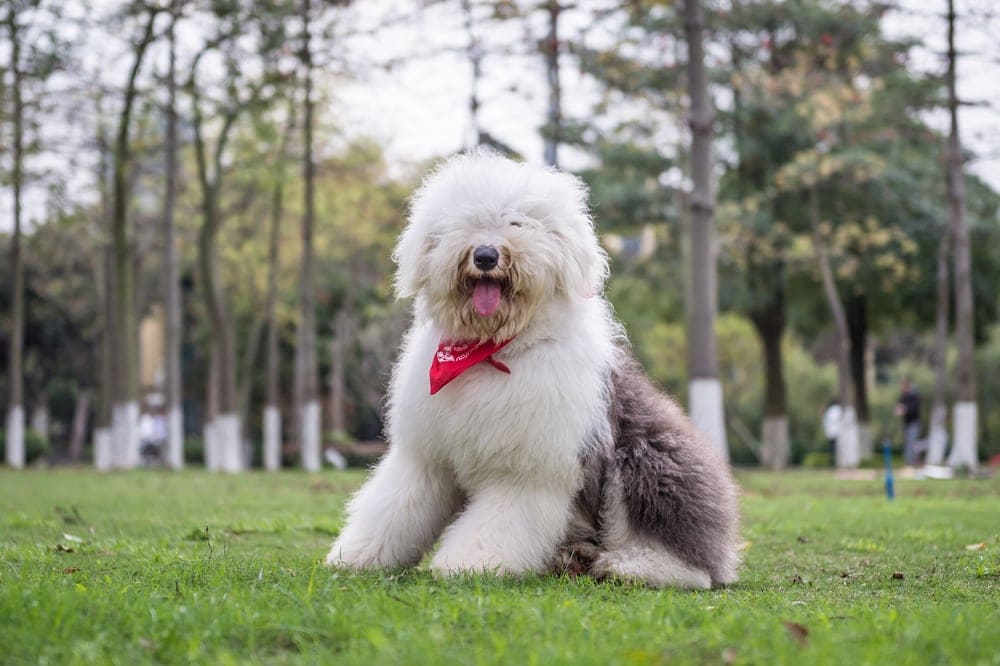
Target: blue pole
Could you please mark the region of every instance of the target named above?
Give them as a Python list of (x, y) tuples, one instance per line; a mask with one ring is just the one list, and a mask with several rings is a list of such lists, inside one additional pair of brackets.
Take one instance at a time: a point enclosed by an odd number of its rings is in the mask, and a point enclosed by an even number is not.
[(894, 500), (894, 485), (892, 459), (889, 439), (884, 439), (882, 446), (884, 455), (885, 467), (885, 483), (886, 493), (888, 500)]

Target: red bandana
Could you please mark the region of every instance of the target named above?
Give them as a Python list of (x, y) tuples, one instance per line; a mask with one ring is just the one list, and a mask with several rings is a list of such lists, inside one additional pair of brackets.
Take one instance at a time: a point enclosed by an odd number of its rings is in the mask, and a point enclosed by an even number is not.
[(440, 343), (430, 368), (430, 394), (433, 395), (450, 382), (468, 369), (479, 363), (485, 361), (504, 373), (510, 374), (510, 368), (503, 363), (494, 359), (492, 355), (505, 347), (513, 338), (500, 342), (488, 341), (480, 343), (470, 342), (451, 343), (447, 342)]

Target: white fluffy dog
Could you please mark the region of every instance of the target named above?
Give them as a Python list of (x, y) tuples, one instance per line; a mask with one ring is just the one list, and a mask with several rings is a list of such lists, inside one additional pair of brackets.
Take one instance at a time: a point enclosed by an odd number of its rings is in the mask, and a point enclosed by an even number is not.
[(409, 222), (396, 248), (398, 296), (415, 298), (415, 315), (391, 379), (388, 427), (390, 448), (365, 485), (349, 502), (347, 522), (326, 559), (328, 565), (356, 569), (382, 569), (415, 565), (440, 541), (429, 565), (437, 573), (486, 572), (505, 574), (558, 571), (637, 580), (655, 586), (707, 587), (736, 581), (738, 514), (736, 489), (727, 467), (673, 401), (657, 392), (632, 359), (625, 338), (600, 293), (609, 268), (588, 211), (586, 187), (577, 178), (562, 172), (517, 163), (490, 153), (456, 156), (430, 175), (413, 198)]

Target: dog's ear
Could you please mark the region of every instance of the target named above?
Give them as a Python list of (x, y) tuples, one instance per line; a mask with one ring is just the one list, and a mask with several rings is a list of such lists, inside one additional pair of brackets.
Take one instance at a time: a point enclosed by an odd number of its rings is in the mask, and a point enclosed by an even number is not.
[(568, 250), (567, 265), (559, 276), (559, 286), (570, 294), (588, 297), (602, 293), (605, 282), (609, 275), (609, 263), (608, 256), (597, 238), (594, 223), (589, 212), (588, 189), (582, 180), (564, 172), (552, 172), (560, 181), (561, 188), (567, 196), (567, 200), (573, 202), (573, 209), (562, 213), (567, 218), (565, 222), (553, 230), (560, 239), (562, 247)]
[(428, 277), (428, 252), (433, 249), (436, 244), (436, 238), (425, 235), (420, 227), (411, 220), (400, 236), (392, 256), (393, 261), (397, 264), (397, 270), (394, 282), (396, 297), (400, 299), (414, 297), (423, 288)]
[(591, 222), (588, 217), (586, 221), (578, 221), (577, 232), (572, 234), (558, 233), (563, 244), (569, 251), (568, 264), (559, 277), (559, 286), (567, 293), (579, 296), (590, 297), (602, 293), (604, 284), (609, 274), (608, 256), (598, 241)]

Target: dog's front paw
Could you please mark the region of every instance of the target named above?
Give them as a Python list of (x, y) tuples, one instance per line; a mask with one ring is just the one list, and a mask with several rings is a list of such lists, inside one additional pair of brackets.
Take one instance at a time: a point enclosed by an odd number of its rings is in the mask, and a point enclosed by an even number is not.
[(358, 571), (385, 568), (385, 564), (380, 561), (378, 549), (374, 548), (372, 544), (353, 541), (342, 537), (335, 541), (325, 560), (325, 564), (330, 567), (349, 569)]
[(443, 547), (433, 558), (430, 564), (430, 570), (440, 576), (453, 576), (471, 573), (484, 573), (498, 575), (517, 575), (525, 573), (528, 569), (525, 565), (502, 557), (499, 552), (491, 552), (478, 548), (451, 548)]

